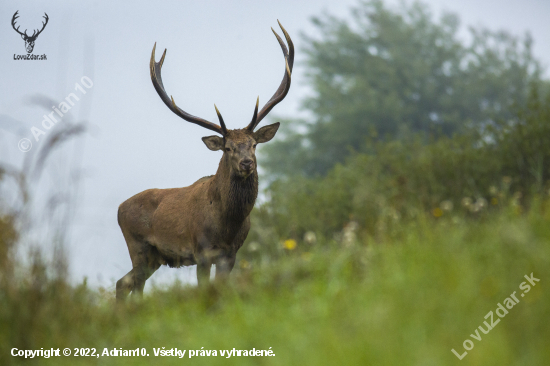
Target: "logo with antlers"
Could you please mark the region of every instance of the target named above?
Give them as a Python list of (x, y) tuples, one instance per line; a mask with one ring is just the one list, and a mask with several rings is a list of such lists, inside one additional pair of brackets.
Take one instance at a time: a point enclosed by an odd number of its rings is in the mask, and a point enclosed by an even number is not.
[(12, 26), (16, 32), (20, 34), (25, 43), (26, 50), (29, 55), (33, 51), (36, 39), (41, 32), (42, 32), (47, 24), (49, 19), (47, 14), (45, 12), (45, 16), (42, 17), (45, 18), (45, 22), (42, 22), (43, 25), (41, 30), (35, 30), (31, 36), (27, 35), (27, 29), (23, 33), (19, 31), (19, 25), (16, 29), (16, 19), (19, 18), (17, 10), (12, 19)]

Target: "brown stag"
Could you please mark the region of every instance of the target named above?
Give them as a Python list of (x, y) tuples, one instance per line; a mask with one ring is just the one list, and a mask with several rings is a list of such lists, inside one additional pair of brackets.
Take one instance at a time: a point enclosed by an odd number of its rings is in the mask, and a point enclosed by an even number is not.
[(116, 283), (116, 298), (123, 301), (129, 293), (141, 294), (147, 279), (162, 265), (166, 264), (171, 267), (197, 265), (197, 278), (199, 285), (208, 283), (212, 264), (216, 265), (216, 280), (227, 278), (234, 265), (237, 252), (246, 238), (250, 228), (250, 213), (255, 203), (258, 191), (258, 178), (255, 152), (257, 144), (271, 141), (279, 127), (279, 122), (254, 130), (259, 123), (287, 94), (290, 88), (294, 54), (294, 47), (288, 32), (279, 24), (288, 44), (288, 48), (276, 32), (272, 29), (282, 49), (285, 59), (285, 74), (277, 91), (259, 112), (257, 101), (251, 122), (243, 129), (228, 130), (220, 113), (216, 110), (220, 125), (189, 114), (178, 107), (165, 91), (161, 76), (161, 70), (166, 54), (166, 49), (159, 62), (155, 62), (155, 43), (150, 60), (150, 71), (153, 84), (160, 97), (170, 110), (185, 120), (221, 134), (202, 138), (207, 148), (213, 151), (222, 150), (223, 154), (215, 175), (202, 178), (188, 187), (167, 189), (149, 189), (130, 198), (121, 204), (118, 211), (118, 221), (127, 244), (133, 268)]

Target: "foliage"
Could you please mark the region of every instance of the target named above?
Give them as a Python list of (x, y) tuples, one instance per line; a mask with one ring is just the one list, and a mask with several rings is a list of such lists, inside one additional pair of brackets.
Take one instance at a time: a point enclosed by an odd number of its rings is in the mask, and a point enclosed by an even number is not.
[(320, 34), (319, 38), (305, 36), (308, 82), (314, 93), (302, 104), (312, 117), (305, 120), (286, 120), (285, 138), (266, 146), (261, 161), (272, 176), (303, 174), (309, 176), (324, 175), (338, 162), (343, 163), (354, 151), (365, 152), (365, 140), (370, 139), (380, 140), (407, 139), (412, 134), (439, 137), (462, 133), (470, 128), (481, 129), (499, 119), (507, 120), (513, 117), (512, 103), (522, 108), (525, 104), (529, 82), (541, 80), (540, 64), (532, 55), (532, 41), (529, 35), (518, 37), (502, 31), (495, 32), (479, 28), (470, 28), (468, 43), (459, 37), (459, 21), (457, 15), (445, 14), (436, 21), (427, 7), (419, 3), (403, 4), (395, 9), (385, 5), (381, 0), (363, 1), (353, 11), (353, 23), (327, 15), (315, 18), (313, 22)]
[(312, 231), (328, 239), (339, 233), (351, 222), (357, 223), (363, 235), (377, 235), (381, 228), (390, 225), (401, 225), (401, 221), (414, 218), (421, 211), (442, 215), (449, 210), (455, 214), (480, 215), (482, 211), (498, 206), (500, 201), (511, 199), (520, 202), (532, 193), (544, 194), (550, 186), (550, 96), (541, 96), (537, 86), (533, 83), (526, 107), (517, 110), (514, 118), (496, 122), (483, 133), (475, 132), (448, 137), (444, 136), (428, 143), (421, 137), (389, 141), (371, 140), (366, 149), (372, 153), (358, 153), (348, 158), (345, 164), (338, 164), (323, 177), (316, 178), (294, 177), (276, 180), (269, 188), (270, 198), (255, 214), (255, 223), (250, 240), (261, 242), (267, 238), (270, 245), (277, 246), (277, 241), (287, 238), (301, 239), (307, 232)]

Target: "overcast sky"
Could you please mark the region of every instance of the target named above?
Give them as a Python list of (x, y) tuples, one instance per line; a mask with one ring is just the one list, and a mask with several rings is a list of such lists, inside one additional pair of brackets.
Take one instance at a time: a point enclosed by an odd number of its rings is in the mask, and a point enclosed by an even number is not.
[[(3, 71), (0, 81), (0, 162), (21, 167), (24, 156), (36, 152), (44, 141), (43, 135), (37, 143), (30, 130), (33, 126), (40, 127), (44, 113), (52, 112), (28, 103), (36, 95), (46, 95), (58, 104), (73, 92), (80, 98), (59, 123), (83, 119), (88, 121), (86, 134), (52, 157), (49, 170), (35, 189), (38, 195), (47, 195), (57, 188), (70, 186), (71, 179), (61, 175), (59, 166), (70, 166), (80, 172), (77, 211), (73, 218), (68, 246), (71, 278), (76, 281), (87, 275), (90, 283), (109, 286), (131, 269), (130, 259), (116, 220), (118, 204), (137, 193), (148, 188), (182, 187), (191, 184), (198, 178), (215, 173), (221, 153), (209, 151), (199, 139), (211, 133), (176, 116), (161, 102), (150, 81), (148, 65), (153, 44), (157, 41), (157, 61), (165, 47), (168, 51), (162, 72), (165, 88), (183, 110), (212, 121), (217, 121), (213, 104), (217, 104), (229, 128), (241, 128), (249, 122), (257, 95), (262, 106), (278, 87), (284, 71), (284, 58), (270, 28), (277, 29), (278, 18), (293, 39), (297, 49), (297, 62), (293, 74), (293, 84), (288, 97), (271, 112), (279, 116), (297, 115), (300, 99), (310, 91), (303, 81), (303, 74), (300, 32), (315, 34), (308, 18), (325, 10), (340, 17), (349, 17), (349, 7), (357, 4), (355, 0), (204, 1), (117, 1), (74, 2), (70, 1), (5, 1), (0, 4), (0, 66)], [(482, 25), (492, 29), (506, 29), (515, 34), (532, 33), (534, 40), (534, 53), (545, 66), (550, 65), (550, 2), (546, 0), (426, 0), (437, 16), (443, 10), (456, 12), (464, 25)], [(16, 20), (20, 30), (38, 28), (46, 11), (50, 21), (37, 39), (33, 53), (38, 55), (47, 54), (47, 60), (25, 61), (13, 59), (14, 55), (26, 54), (23, 40), (11, 27), (11, 18), (18, 9), (20, 17)], [(168, 281), (176, 276), (188, 278), (190, 270), (162, 269), (151, 278), (159, 283)], [(33, 144), (31, 151), (24, 153), (18, 150), (18, 140), (28, 137)], [(86, 88), (84, 76), (93, 82), (93, 86)], [(77, 82), (85, 93), (74, 87)], [(53, 133), (57, 125), (45, 133)], [(398, 1), (389, 1), (397, 7)]]

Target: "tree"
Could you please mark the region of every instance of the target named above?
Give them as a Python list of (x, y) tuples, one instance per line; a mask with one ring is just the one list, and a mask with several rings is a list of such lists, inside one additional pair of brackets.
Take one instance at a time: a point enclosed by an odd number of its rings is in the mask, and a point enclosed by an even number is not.
[(455, 14), (445, 14), (436, 22), (426, 6), (419, 3), (405, 4), (399, 9), (392, 9), (379, 0), (371, 0), (360, 3), (352, 12), (352, 21), (341, 20), (327, 14), (312, 19), (320, 34), (319, 38), (304, 36), (307, 59), (307, 80), (315, 93), (303, 101), (303, 107), (313, 117), (309, 120), (289, 121), (282, 131), (286, 138), (265, 148), (264, 166), (272, 177), (299, 174), (308, 176), (323, 175), (338, 162), (343, 162), (352, 151), (366, 151), (366, 139), (401, 139), (418, 132), (428, 137), (450, 136), (470, 128), (482, 129), (493, 124), (495, 120), (507, 120), (513, 117), (512, 105), (521, 106), (525, 104), (529, 82), (541, 80), (541, 66), (532, 54), (532, 40), (528, 34), (522, 37), (514, 36), (502, 31), (495, 32), (484, 29), (469, 28), (469, 39), (467, 43), (458, 36), (459, 20)]

